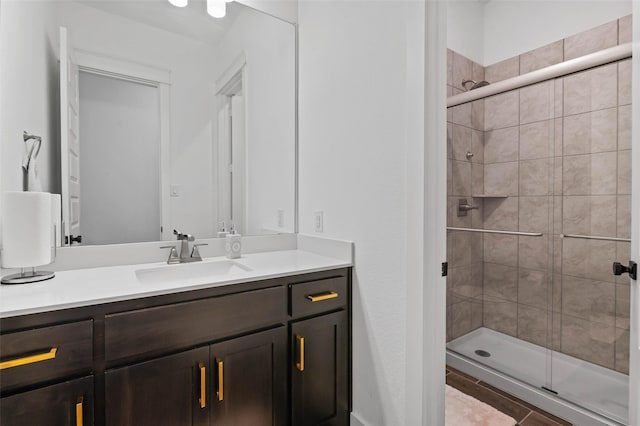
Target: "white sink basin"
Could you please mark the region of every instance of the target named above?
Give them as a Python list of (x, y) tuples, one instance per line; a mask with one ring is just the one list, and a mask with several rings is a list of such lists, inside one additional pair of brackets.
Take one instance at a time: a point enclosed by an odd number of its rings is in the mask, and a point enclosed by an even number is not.
[(139, 269), (135, 271), (136, 277), (138, 281), (144, 284), (173, 283), (177, 284), (202, 283), (207, 283), (222, 279), (241, 276), (247, 272), (251, 271), (251, 268), (230, 260), (223, 260), (219, 261), (206, 261), (194, 263), (161, 266), (153, 268)]

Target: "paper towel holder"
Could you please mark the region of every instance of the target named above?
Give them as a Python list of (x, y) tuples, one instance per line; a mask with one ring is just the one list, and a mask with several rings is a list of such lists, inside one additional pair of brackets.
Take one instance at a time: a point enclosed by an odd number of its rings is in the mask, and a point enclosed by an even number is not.
[(2, 277), (1, 284), (5, 285), (22, 284), (38, 282), (47, 280), (51, 279), (55, 277), (55, 273), (50, 271), (39, 271), (33, 266), (30, 271), (22, 267), (20, 273), (13, 274)]

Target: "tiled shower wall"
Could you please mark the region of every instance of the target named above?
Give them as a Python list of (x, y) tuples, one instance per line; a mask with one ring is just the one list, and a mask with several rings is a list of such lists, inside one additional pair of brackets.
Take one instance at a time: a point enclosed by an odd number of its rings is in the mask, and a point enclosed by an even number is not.
[[(451, 108), (448, 115), (449, 161), (449, 226), (458, 226), (543, 233), (543, 237), (524, 237), (448, 232), (450, 272), (448, 284), (448, 338), (452, 339), (483, 326), (622, 372), (628, 372), (629, 310), (629, 284), (626, 278), (616, 280), (611, 273), (611, 262), (628, 260), (630, 243), (561, 239), (560, 234), (581, 234), (628, 238), (630, 213), (631, 83), (630, 59)], [(630, 41), (630, 16), (485, 68), (449, 51), (448, 92), (453, 95), (461, 91), (461, 78), (486, 79), (492, 83), (608, 47)], [(466, 199), (480, 208), (465, 219), (456, 217), (457, 200), (470, 194), (503, 195), (508, 197)], [(469, 160), (465, 156), (467, 149), (475, 155)]]

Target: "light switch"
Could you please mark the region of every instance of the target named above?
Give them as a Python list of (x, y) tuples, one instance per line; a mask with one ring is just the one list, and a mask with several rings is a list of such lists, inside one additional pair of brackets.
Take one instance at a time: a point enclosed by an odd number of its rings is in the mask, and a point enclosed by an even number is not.
[(318, 211), (314, 213), (315, 221), (315, 232), (323, 232), (323, 213), (322, 211)]
[(173, 197), (179, 197), (180, 195), (180, 185), (171, 185), (170, 188), (170, 196)]

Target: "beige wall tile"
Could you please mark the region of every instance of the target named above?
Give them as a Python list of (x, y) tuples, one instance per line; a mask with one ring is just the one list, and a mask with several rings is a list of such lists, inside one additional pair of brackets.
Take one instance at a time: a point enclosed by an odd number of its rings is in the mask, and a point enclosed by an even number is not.
[(451, 49), (447, 49), (447, 85), (449, 86), (453, 86), (453, 57), (454, 53)]
[(480, 267), (480, 270), (474, 272), (474, 276), (478, 277), (482, 286), (482, 280), (483, 274), (482, 270), (483, 258), (483, 235), (480, 233), (472, 233), (471, 238), (471, 256), (473, 265), (476, 265), (476, 268)]
[(520, 74), (525, 74), (545, 67), (563, 62), (563, 39), (520, 55)]
[(569, 239), (565, 238), (562, 242), (562, 268), (563, 274), (600, 281), (609, 282), (615, 282), (615, 277), (611, 271), (611, 265), (616, 259), (616, 242), (592, 240)]
[(617, 197), (617, 237), (622, 238), (630, 238), (631, 206), (631, 195), (621, 195)]
[(611, 108), (602, 110), (570, 116), (564, 118), (563, 145), (563, 151), (564, 155), (568, 155), (585, 154), (598, 152), (615, 151), (617, 144), (617, 108)]
[(481, 99), (471, 103), (471, 127), (476, 130), (484, 130), (484, 116), (485, 100)]
[(550, 282), (546, 271), (518, 268), (518, 304), (536, 307), (542, 309), (551, 309), (550, 290), (551, 282)]
[(472, 62), (472, 79), (478, 82), (485, 80), (485, 68), (481, 65), (475, 62)]
[(471, 163), (464, 161), (457, 161), (453, 160), (452, 163), (452, 195), (470, 196), (471, 192)]
[(554, 81), (547, 81), (520, 89), (520, 124), (530, 123), (553, 118), (554, 102)]
[(564, 60), (569, 60), (611, 47), (616, 46), (618, 41), (618, 21), (613, 21), (569, 37), (564, 40)]
[(520, 140), (519, 155), (520, 160), (524, 160), (545, 158), (553, 156), (554, 128), (554, 124), (552, 120), (548, 120), (535, 123), (521, 125), (519, 129)]
[(616, 217), (614, 210), (616, 207), (616, 196), (565, 196), (563, 199), (563, 205), (562, 209), (563, 215), (563, 232), (569, 234), (608, 236), (615, 237), (617, 232)]
[(553, 234), (559, 235), (563, 233), (563, 222), (563, 200), (561, 196), (553, 196), (552, 201), (553, 199)]
[(631, 105), (627, 105), (618, 107), (618, 149), (620, 150), (631, 149), (631, 136), (632, 128), (631, 109)]
[(548, 269), (549, 265), (549, 240), (548, 235), (544, 235), (540, 237), (523, 236), (519, 237), (518, 246), (518, 264), (520, 268), (524, 268), (542, 270)]
[(518, 210), (519, 216), (519, 231), (524, 232), (539, 232), (548, 233), (551, 231), (550, 220), (550, 197), (546, 196), (520, 196), (519, 199), (519, 206)]
[(461, 90), (465, 90), (461, 83), (464, 80), (472, 79), (472, 61), (465, 57), (453, 51), (452, 87), (453, 86)]
[(447, 158), (452, 160), (453, 156), (452, 152), (453, 140), (453, 126), (455, 126), (451, 123), (447, 123)]
[[(471, 127), (471, 103), (467, 103), (459, 105), (450, 108), (452, 111), (452, 122), (456, 124), (462, 125), (466, 127)], [(454, 88), (454, 96), (456, 91)]]
[(518, 245), (517, 236), (492, 234), (484, 234), (484, 258), (485, 262), (501, 264), (515, 267), (518, 263)]
[(551, 169), (550, 165), (553, 164), (549, 159), (540, 159), (536, 160), (526, 160), (520, 161), (519, 174), (519, 195), (524, 196), (534, 196), (549, 195), (551, 191), (550, 183), (552, 183), (550, 179)]
[(613, 368), (614, 362), (615, 327), (574, 317), (567, 315), (562, 315), (562, 336), (561, 351), (567, 354), (609, 368)]
[(466, 152), (471, 150), (472, 135), (472, 131), (470, 128), (455, 124), (453, 126), (452, 149), (452, 158), (455, 160), (464, 161), (468, 161), (466, 157)]
[[(561, 312), (562, 306), (562, 275), (553, 273), (552, 277), (551, 288), (551, 299), (549, 308), (554, 312)], [(560, 256), (557, 257), (560, 258)]]
[(563, 193), (566, 195), (607, 195), (616, 193), (616, 180), (617, 156), (616, 152), (607, 152), (603, 153), (571, 156), (565, 156), (563, 162)]
[(518, 162), (507, 162), (505, 163), (501, 163), (485, 164), (484, 187), (486, 194), (493, 194), (497, 195), (501, 194), (508, 195), (518, 195)]
[[(453, 108), (449, 107), (447, 109), (447, 122), (451, 123), (452, 121), (453, 123)], [(447, 98), (453, 96), (453, 87), (448, 85), (447, 88)]]
[(484, 302), (483, 323), (484, 326), (497, 331), (514, 336), (517, 334), (517, 304), (514, 302), (498, 299), (485, 298)]
[(519, 123), (519, 90), (509, 92), (493, 96), (485, 99), (485, 124), (484, 129), (485, 131), (508, 127), (517, 126)]
[(518, 197), (511, 197), (507, 198), (485, 199), (483, 208), (484, 214), (484, 226), (488, 229), (509, 230), (514, 231), (518, 231)]
[(498, 264), (488, 263), (484, 263), (484, 285), (483, 292), (484, 296), (512, 301), (517, 301), (517, 285), (518, 273), (517, 268)]
[[(630, 242), (616, 242), (616, 256), (615, 261), (619, 262), (625, 265), (629, 265), (630, 257), (631, 246)], [(630, 285), (630, 280), (627, 274), (623, 274), (625, 275), (615, 277), (615, 282), (626, 286)]]
[(574, 74), (564, 78), (564, 88), (563, 92), (564, 100), (563, 112), (565, 116), (614, 107), (617, 103), (617, 64), (611, 64)]
[(615, 348), (615, 370), (625, 374), (629, 374), (629, 354), (630, 334), (628, 330), (616, 329), (615, 332), (616, 337)]
[(451, 313), (450, 318), (450, 338), (454, 339), (468, 333), (473, 330), (472, 317), (472, 303), (469, 301), (461, 301), (451, 305), (448, 310)]
[(617, 169), (618, 173), (617, 184), (617, 190), (618, 194), (631, 194), (631, 150), (625, 150), (623, 151), (618, 151), (618, 160)]
[(554, 125), (555, 129), (554, 134), (554, 156), (562, 156), (563, 154), (562, 150), (563, 146), (563, 118), (558, 118), (554, 120)]
[(454, 297), (462, 299), (469, 299), (474, 298), (480, 300), (482, 297), (482, 281), (473, 279), (472, 270), (472, 265), (456, 268), (452, 268), (450, 272), (451, 276), (450, 285), (451, 292)]
[(545, 347), (549, 346), (549, 332), (548, 325), (550, 313), (546, 310), (524, 305), (519, 305), (517, 313), (518, 317), (517, 321), (518, 323), (517, 337), (526, 341)]
[(449, 231), (447, 237), (447, 260), (451, 268), (459, 268), (471, 265), (471, 233), (460, 231)]
[(615, 291), (615, 284), (613, 283), (595, 281), (587, 279), (564, 275), (562, 286), (562, 313), (590, 321), (603, 323), (611, 325), (615, 325), (616, 314), (615, 309), (616, 304)]
[(553, 195), (562, 195), (563, 191), (563, 157), (555, 157), (553, 160), (553, 173), (551, 177), (553, 181)]
[(472, 130), (472, 135), (471, 152), (475, 155), (471, 159), (471, 163), (484, 163), (484, 147), (485, 133), (482, 131)]
[(622, 329), (629, 330), (630, 308), (630, 286), (626, 285), (616, 284), (616, 301), (615, 305), (616, 315), (616, 327)]
[(447, 194), (451, 194), (452, 192), (452, 161), (448, 159), (447, 164)]
[[(484, 164), (472, 163), (471, 168), (472, 173), (471, 182), (471, 188), (472, 194), (484, 194)], [(473, 204), (477, 205), (481, 203), (481, 200), (474, 200)], [(472, 214), (474, 213), (472, 210)]]
[(519, 66), (520, 61), (518, 56), (490, 65), (485, 68), (485, 79), (491, 83), (494, 83), (520, 75)]
[(519, 128), (516, 126), (485, 132), (484, 157), (484, 161), (487, 163), (514, 161), (518, 161), (519, 132)]
[(618, 20), (618, 27), (619, 31), (618, 38), (618, 44), (623, 44), (632, 42), (632, 15), (628, 15)]
[(563, 116), (563, 87), (564, 87), (562, 78), (558, 78), (554, 80), (554, 117), (559, 117)]

